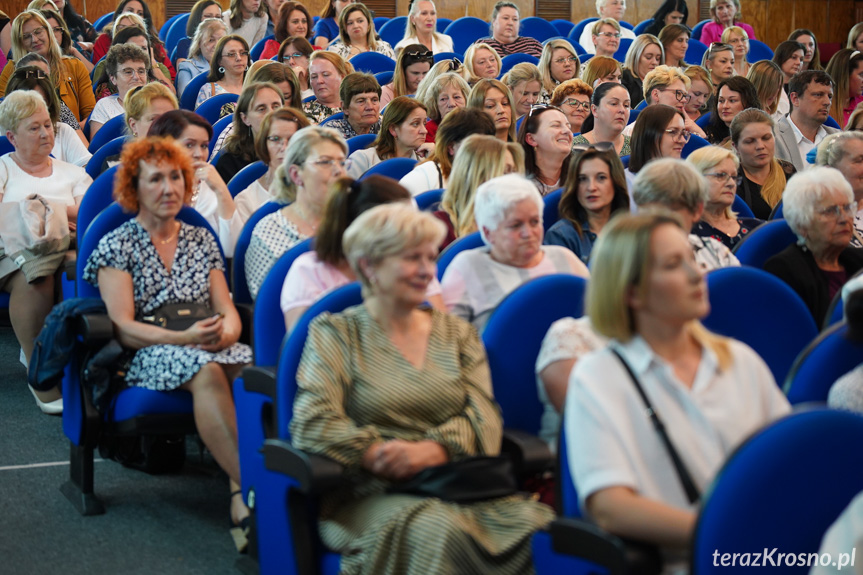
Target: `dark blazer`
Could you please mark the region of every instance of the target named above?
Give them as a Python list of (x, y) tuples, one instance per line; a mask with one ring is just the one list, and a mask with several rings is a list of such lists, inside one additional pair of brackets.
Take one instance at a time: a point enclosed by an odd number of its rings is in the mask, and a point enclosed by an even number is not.
[[(828, 280), (824, 273), (818, 267), (812, 253), (805, 247), (794, 244), (767, 260), (763, 269), (779, 278), (789, 285), (803, 300), (812, 314), (817, 326), (821, 327), (831, 302), (830, 296), (828, 292)], [(845, 270), (849, 279), (863, 268), (863, 249), (848, 247), (839, 255), (839, 262)]]

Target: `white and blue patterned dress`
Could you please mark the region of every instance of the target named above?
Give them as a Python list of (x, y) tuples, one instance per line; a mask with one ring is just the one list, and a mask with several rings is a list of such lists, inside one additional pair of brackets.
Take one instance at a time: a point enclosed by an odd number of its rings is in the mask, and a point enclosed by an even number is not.
[[(147, 231), (134, 218), (104, 236), (89, 258), (84, 273), (84, 279), (96, 287), (98, 271), (104, 267), (114, 268), (132, 275), (134, 295), (135, 317), (140, 317), (166, 304), (193, 302), (210, 306), (210, 270), (224, 271), (224, 265), (216, 241), (207, 229), (181, 223), (175, 257), (170, 272), (165, 267)], [(173, 390), (192, 379), (206, 363), (233, 364), (251, 363), (252, 355), (249, 346), (237, 343), (216, 353), (205, 351), (191, 345), (183, 346), (162, 344), (145, 347), (136, 352), (126, 378), (127, 384), (159, 391)]]

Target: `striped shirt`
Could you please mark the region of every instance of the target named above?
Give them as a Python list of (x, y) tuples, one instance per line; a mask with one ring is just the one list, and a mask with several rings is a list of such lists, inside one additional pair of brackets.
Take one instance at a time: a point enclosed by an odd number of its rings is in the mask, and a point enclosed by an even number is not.
[(506, 44), (501, 43), (492, 37), (489, 37), (477, 40), (477, 43), (486, 43), (496, 51), (501, 58), (511, 54), (522, 53), (528, 54), (538, 58), (541, 56), (543, 47), (541, 43), (532, 37), (527, 37), (519, 36), (514, 42)]

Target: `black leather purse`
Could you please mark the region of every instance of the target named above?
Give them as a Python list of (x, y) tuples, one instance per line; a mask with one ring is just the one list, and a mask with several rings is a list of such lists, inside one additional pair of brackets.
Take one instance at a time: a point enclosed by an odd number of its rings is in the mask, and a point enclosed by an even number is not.
[(175, 303), (173, 304), (166, 304), (147, 314), (142, 315), (139, 319), (139, 321), (157, 326), (174, 331), (183, 331), (187, 329), (197, 322), (201, 320), (213, 317), (217, 314), (209, 307), (205, 305), (196, 303)]
[(466, 503), (502, 497), (514, 494), (518, 491), (511, 460), (506, 456), (487, 457), (473, 457), (443, 465), (426, 468), (408, 481), (391, 486), (389, 492), (438, 498), (442, 500), (459, 503)]

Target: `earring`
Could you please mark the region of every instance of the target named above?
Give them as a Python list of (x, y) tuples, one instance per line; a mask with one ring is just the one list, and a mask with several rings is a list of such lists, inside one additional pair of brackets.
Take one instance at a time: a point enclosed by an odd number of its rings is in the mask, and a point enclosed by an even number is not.
[(224, 74), (225, 72), (225, 68), (220, 66), (218, 69), (218, 71), (220, 74)]

